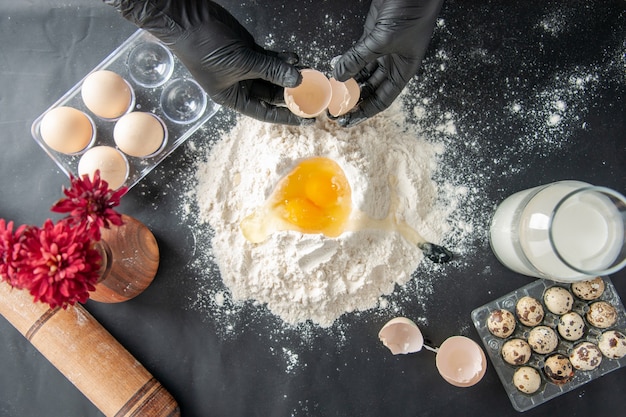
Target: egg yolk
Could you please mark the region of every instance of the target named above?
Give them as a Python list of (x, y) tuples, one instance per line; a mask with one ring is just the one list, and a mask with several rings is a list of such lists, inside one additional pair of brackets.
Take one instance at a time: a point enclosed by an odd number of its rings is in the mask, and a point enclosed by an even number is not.
[[(321, 233), (329, 237), (338, 237), (343, 231), (351, 211), (351, 189), (343, 171), (339, 165), (330, 159), (322, 157), (314, 157), (301, 162), (279, 182), (262, 213), (257, 210), (243, 221), (241, 225), (245, 238), (254, 242), (262, 241), (270, 233), (275, 230), (295, 230), (305, 233)], [(272, 218), (278, 219), (280, 224), (272, 223)]]

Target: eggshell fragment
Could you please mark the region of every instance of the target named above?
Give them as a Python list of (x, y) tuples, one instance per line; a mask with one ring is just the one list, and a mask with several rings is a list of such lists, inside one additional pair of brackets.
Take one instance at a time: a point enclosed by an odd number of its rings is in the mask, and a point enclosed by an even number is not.
[(133, 104), (133, 94), (131, 86), (118, 74), (112, 71), (106, 70), (100, 70), (90, 73), (84, 80), (81, 87), (81, 96), (85, 104), (89, 110), (99, 117), (106, 119), (114, 119), (118, 118), (127, 112)]
[(61, 106), (48, 111), (41, 120), (39, 131), (42, 139), (49, 147), (58, 152), (66, 154), (73, 154), (82, 151), (93, 141), (95, 130), (93, 123), (85, 113), (72, 107)]
[(444, 341), (438, 350), (436, 357), (436, 366), (441, 376), (449, 383), (458, 387), (468, 387), (474, 385), (480, 381), (485, 374), (487, 365), (485, 354), (478, 344), (473, 340), (463, 336), (452, 336)]
[(422, 349), (424, 340), (421, 332), (417, 325), (410, 319), (402, 317), (397, 317), (386, 323), (381, 329), (378, 335), (381, 341), (394, 355), (401, 354), (415, 353)]
[(302, 79), (301, 84), (296, 87), (290, 88), (285, 88), (284, 93), (285, 102), (288, 108), (295, 114), (302, 117), (309, 118), (315, 117), (325, 111), (331, 101), (332, 95), (332, 90), (330, 82), (324, 74), (316, 70), (310, 69), (304, 69), (301, 71)]
[(360, 88), (357, 82), (352, 78), (344, 82), (341, 82), (333, 78), (329, 79), (331, 85), (332, 95), (331, 100), (328, 106), (328, 110), (330, 114), (336, 117), (343, 115), (352, 109), (358, 101), (360, 97)]
[(114, 140), (119, 149), (128, 155), (136, 157), (144, 157), (153, 155), (161, 148), (165, 141), (166, 133), (166, 129), (164, 125), (157, 116), (147, 112), (132, 112), (123, 116), (116, 122), (113, 133)]
[(107, 146), (95, 146), (83, 154), (78, 164), (78, 172), (80, 176), (87, 174), (92, 178), (96, 170), (100, 170), (100, 175), (102, 179), (106, 181), (111, 189), (116, 189), (122, 186), (128, 177), (129, 169), (128, 162), (122, 153), (113, 147)]

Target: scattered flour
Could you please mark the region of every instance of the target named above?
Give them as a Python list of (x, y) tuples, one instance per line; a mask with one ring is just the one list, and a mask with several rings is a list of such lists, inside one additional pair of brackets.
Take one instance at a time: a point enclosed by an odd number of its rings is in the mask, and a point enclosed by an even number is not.
[[(444, 150), (443, 145), (424, 141), (406, 122), (401, 106), (397, 104), (380, 116), (373, 118), (353, 129), (343, 129), (327, 119), (317, 119), (315, 126), (295, 127), (268, 124), (244, 117), (212, 147), (206, 161), (198, 166), (196, 195), (202, 222), (209, 223), (213, 230), (212, 251), (222, 279), (235, 301), (252, 300), (261, 304), (290, 324), (312, 321), (323, 327), (330, 326), (342, 314), (389, 304), (381, 296), (390, 294), (397, 285), (405, 285), (423, 258), (421, 251), (398, 233), (379, 230), (362, 230), (344, 233), (340, 237), (331, 239), (322, 235), (293, 232), (275, 232), (263, 243), (253, 244), (245, 240), (240, 230), (241, 220), (264, 203), (281, 177), (290, 171), (299, 160), (315, 156), (329, 157), (339, 163), (351, 184), (353, 207), (375, 219), (388, 217), (392, 192), (400, 199), (397, 217), (405, 221), (429, 241), (439, 243), (450, 228), (447, 220), (454, 205), (439, 197), (459, 194), (459, 190), (449, 185), (439, 186), (432, 180), (439, 156)], [(449, 116), (441, 129), (450, 132), (455, 130)], [(215, 296), (215, 304), (224, 305), (223, 293)], [(390, 176), (398, 180), (395, 190), (390, 190)]]

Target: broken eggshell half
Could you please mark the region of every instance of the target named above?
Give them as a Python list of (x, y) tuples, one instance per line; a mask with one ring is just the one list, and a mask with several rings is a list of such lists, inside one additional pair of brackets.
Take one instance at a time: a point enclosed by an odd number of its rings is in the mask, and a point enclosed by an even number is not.
[(410, 319), (403, 317), (397, 317), (387, 322), (380, 330), (378, 336), (381, 341), (394, 355), (401, 354), (415, 353), (422, 349), (424, 341), (422, 333), (416, 324)]
[(328, 110), (331, 115), (337, 117), (346, 113), (352, 109), (356, 104), (360, 96), (360, 89), (358, 84), (353, 78), (345, 82), (339, 82), (333, 78), (329, 79), (319, 71), (311, 69), (301, 69), (302, 81), (297, 87), (289, 88), (285, 88), (284, 93), (285, 103), (292, 113), (305, 118), (313, 118)]
[(452, 336), (445, 340), (439, 348), (436, 357), (436, 366), (441, 376), (449, 383), (458, 387), (469, 387), (479, 382), (485, 374), (487, 365), (485, 354), (479, 345), (473, 340), (463, 336)]

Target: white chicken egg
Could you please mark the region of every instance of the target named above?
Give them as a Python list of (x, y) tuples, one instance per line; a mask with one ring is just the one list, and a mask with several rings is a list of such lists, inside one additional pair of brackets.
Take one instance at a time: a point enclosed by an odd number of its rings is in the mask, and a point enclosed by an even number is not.
[(378, 335), (381, 341), (394, 355), (401, 354), (415, 353), (422, 349), (424, 340), (421, 332), (417, 325), (410, 319), (402, 317), (397, 317), (387, 322), (381, 329)]
[(152, 156), (160, 150), (166, 141), (166, 136), (167, 129), (160, 119), (154, 114), (146, 112), (132, 112), (123, 116), (116, 122), (113, 133), (114, 140), (119, 149), (128, 155), (136, 157), (143, 157)]
[(83, 154), (78, 164), (78, 172), (79, 176), (88, 175), (92, 178), (96, 170), (100, 170), (100, 177), (108, 183), (110, 189), (117, 189), (123, 185), (127, 178), (129, 173), (129, 167), (127, 159), (121, 152), (114, 148), (109, 146), (95, 146)]
[(41, 120), (39, 131), (42, 139), (49, 147), (58, 152), (66, 154), (75, 154), (85, 149), (93, 140), (95, 136), (95, 127), (92, 120), (83, 112), (73, 107), (61, 106), (48, 111)]
[(485, 354), (478, 344), (473, 340), (463, 336), (452, 336), (445, 340), (439, 348), (436, 357), (436, 366), (441, 376), (449, 383), (458, 387), (468, 387), (474, 385), (480, 381), (485, 374), (487, 365)]
[(90, 73), (84, 80), (81, 87), (81, 96), (87, 108), (97, 116), (106, 119), (114, 119), (118, 118), (127, 112), (134, 104), (134, 94), (131, 86), (118, 74), (112, 71), (106, 70), (101, 70)]

